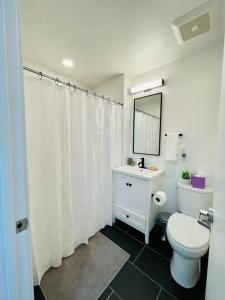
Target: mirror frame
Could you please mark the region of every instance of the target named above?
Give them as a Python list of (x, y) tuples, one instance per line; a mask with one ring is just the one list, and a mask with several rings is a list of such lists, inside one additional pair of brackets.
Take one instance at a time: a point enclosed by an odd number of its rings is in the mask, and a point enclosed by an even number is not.
[[(161, 146), (161, 136), (162, 118), (162, 92), (159, 93), (151, 94), (144, 96), (136, 98), (134, 98), (133, 116), (133, 149), (133, 153), (136, 154), (150, 155), (155, 156), (160, 156)], [(151, 96), (155, 96), (153, 95), (160, 95), (160, 118), (159, 135), (159, 147), (158, 154), (143, 153), (137, 152), (134, 151), (135, 150), (134, 148), (135, 130), (135, 114), (136, 102), (137, 100)]]

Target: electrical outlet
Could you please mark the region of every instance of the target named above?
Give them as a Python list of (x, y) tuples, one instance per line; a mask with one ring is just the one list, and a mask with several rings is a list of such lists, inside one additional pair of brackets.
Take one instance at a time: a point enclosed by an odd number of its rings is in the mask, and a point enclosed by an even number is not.
[(186, 149), (182, 149), (181, 152), (181, 158), (184, 162), (185, 161), (187, 160), (187, 156)]

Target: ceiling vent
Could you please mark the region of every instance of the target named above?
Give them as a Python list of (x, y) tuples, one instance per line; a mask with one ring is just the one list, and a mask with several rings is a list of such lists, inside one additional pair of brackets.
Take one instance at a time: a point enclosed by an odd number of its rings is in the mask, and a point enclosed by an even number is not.
[(175, 35), (179, 44), (181, 44), (208, 32), (211, 31), (215, 24), (215, 10), (213, 6), (211, 1), (208, 1), (208, 2), (202, 5), (182, 16), (175, 19), (172, 25)]

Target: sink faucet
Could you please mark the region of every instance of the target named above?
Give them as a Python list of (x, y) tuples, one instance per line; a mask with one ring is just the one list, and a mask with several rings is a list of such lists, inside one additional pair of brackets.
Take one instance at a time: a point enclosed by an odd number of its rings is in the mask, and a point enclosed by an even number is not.
[(141, 160), (138, 164), (139, 168), (145, 168), (144, 163), (144, 157), (140, 158)]

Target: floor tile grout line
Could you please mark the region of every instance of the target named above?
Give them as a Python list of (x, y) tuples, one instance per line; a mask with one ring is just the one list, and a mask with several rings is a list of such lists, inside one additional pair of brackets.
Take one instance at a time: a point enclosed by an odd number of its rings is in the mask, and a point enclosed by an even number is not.
[[(113, 225), (113, 226), (121, 232), (125, 234), (138, 242), (143, 245), (143, 246), (138, 255), (139, 256), (141, 252), (142, 252), (145, 247), (149, 249), (151, 251), (157, 254), (162, 258), (166, 260), (168, 262), (170, 262), (170, 260), (164, 256), (162, 255), (158, 252), (150, 247), (149, 245), (142, 242), (128, 233), (123, 231), (119, 228)], [(176, 300), (178, 299), (166, 289), (157, 282), (150, 277), (144, 272), (135, 265), (136, 259), (137, 261), (137, 256), (133, 262), (132, 262), (128, 260), (128, 262), (132, 265), (138, 270), (142, 273), (153, 282), (157, 285), (163, 290), (167, 293), (173, 298)]]
[(126, 232), (118, 227), (113, 225), (117, 230), (135, 240), (139, 243), (143, 245), (143, 246), (138, 255), (134, 260), (132, 263), (130, 260), (128, 262), (132, 265), (139, 271), (144, 275), (158, 286), (161, 290), (156, 300), (157, 300), (161, 293), (164, 292), (171, 296), (174, 300), (178, 300), (177, 296), (173, 296), (175, 295), (173, 294), (165, 288), (159, 283), (153, 279), (143, 271), (136, 265), (135, 264), (138, 258), (145, 247), (154, 253), (157, 254), (166, 261), (170, 262), (172, 260), (157, 251), (148, 244), (146, 244), (141, 241), (130, 234), (129, 233), (129, 228)]
[(144, 249), (145, 247), (145, 245), (144, 245), (136, 257), (132, 263), (133, 265), (135, 263)]
[(153, 279), (138, 267), (137, 265), (133, 264), (132, 263), (128, 261), (132, 266), (133, 266), (144, 275), (153, 282), (159, 287), (166, 292), (176, 300), (178, 300), (175, 296), (160, 284), (158, 282)]
[(113, 291), (110, 286), (111, 292), (109, 296), (108, 296), (106, 300), (110, 300), (109, 299), (113, 293)]
[(126, 233), (127, 235), (128, 236), (139, 242), (141, 244), (145, 246), (146, 244), (133, 236), (129, 233), (129, 231)]
[(123, 300), (119, 294), (110, 286), (112, 285), (109, 285), (109, 286), (114, 293), (118, 296), (120, 300)]
[(130, 230), (129, 229), (125, 230), (116, 225), (113, 225), (111, 226), (119, 230), (124, 233), (126, 233)]
[(170, 259), (160, 253), (154, 249), (148, 244), (146, 244), (143, 242), (139, 240), (127, 232), (124, 231), (118, 227), (113, 225), (114, 227), (123, 233), (124, 233), (128, 236), (132, 238), (137, 241), (143, 245), (147, 247), (151, 250), (159, 255), (163, 258), (168, 261), (170, 261)]
[(160, 288), (169, 295), (175, 300), (178, 300), (178, 298), (173, 295), (173, 294), (163, 287)]
[(140, 244), (145, 245), (145, 243), (144, 243), (133, 236), (128, 233), (130, 232), (126, 232), (119, 228), (113, 225), (115, 228), (124, 233), (128, 236), (140, 243)]
[(162, 289), (161, 286), (158, 294), (156, 300), (160, 300), (159, 299), (161, 293)]
[(150, 249), (152, 251), (160, 256), (169, 262), (170, 262), (171, 259), (170, 259), (163, 255), (159, 252), (152, 248), (151, 246), (147, 245), (145, 246)]

